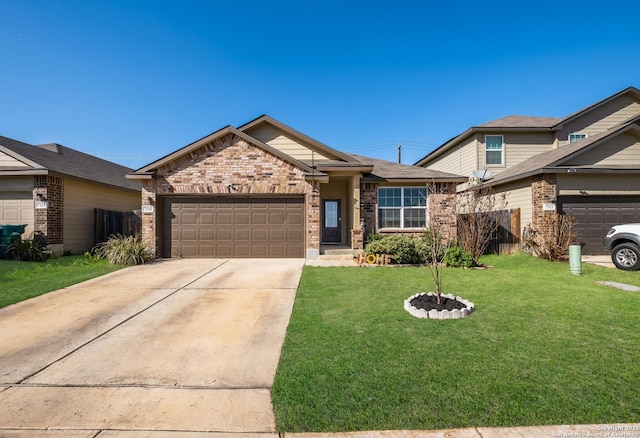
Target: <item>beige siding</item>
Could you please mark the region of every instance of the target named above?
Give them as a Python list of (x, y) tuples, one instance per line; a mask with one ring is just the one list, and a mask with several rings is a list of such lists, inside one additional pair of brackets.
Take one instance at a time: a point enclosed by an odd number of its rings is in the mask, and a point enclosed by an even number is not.
[(557, 184), (560, 195), (582, 195), (586, 196), (593, 195), (636, 195), (640, 194), (640, 174), (619, 174), (613, 175), (570, 173), (557, 175)]
[(435, 162), (431, 163), (426, 167), (430, 169), (468, 177), (472, 176), (472, 172), (478, 169), (477, 159), (476, 138), (473, 136), (468, 139), (455, 146), (446, 153), (439, 157)]
[(613, 166), (640, 167), (640, 139), (632, 134), (626, 133), (614, 138), (568, 161), (565, 165), (574, 166), (586, 165), (603, 166)]
[[(261, 125), (250, 129), (247, 133), (258, 140), (298, 160), (312, 160), (312, 148), (308, 145), (286, 136), (282, 131), (271, 125)], [(314, 157), (317, 160), (328, 160), (330, 158), (315, 152)]]
[(21, 168), (29, 168), (30, 166), (2, 152), (0, 152), (0, 168), (4, 167)]
[(118, 190), (75, 181), (65, 180), (64, 189), (64, 250), (77, 254), (91, 249), (94, 242), (94, 208), (121, 211), (133, 211), (141, 208), (141, 194), (132, 192)]
[(500, 186), (495, 188), (495, 193), (498, 194), (504, 193), (506, 202), (505, 209), (520, 209), (520, 220), (521, 226), (520, 235), (521, 237), (523, 228), (530, 225), (533, 221), (533, 202), (532, 191), (529, 178), (525, 180)]
[(479, 157), (479, 169), (488, 168), (495, 177), (503, 171), (531, 157), (552, 149), (553, 147), (554, 136), (550, 133), (506, 133), (496, 132), (488, 135), (503, 135), (503, 153), (504, 166), (492, 165), (486, 165), (485, 142), (485, 134), (481, 135), (479, 139), (478, 153)]
[(589, 136), (605, 131), (627, 120), (636, 115), (640, 114), (640, 103), (628, 95), (623, 95), (589, 112), (564, 126), (562, 130), (558, 132), (559, 145), (568, 144), (568, 139), (570, 133), (583, 133)]
[(6, 191), (0, 192), (0, 225), (27, 225), (24, 236), (29, 236), (34, 230), (34, 200), (32, 191)]

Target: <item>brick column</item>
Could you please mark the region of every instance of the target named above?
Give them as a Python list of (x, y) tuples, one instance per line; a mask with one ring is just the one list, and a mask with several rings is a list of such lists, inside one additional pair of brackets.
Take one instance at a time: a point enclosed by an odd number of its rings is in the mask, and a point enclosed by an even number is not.
[(59, 177), (45, 176), (36, 176), (34, 183), (34, 197), (35, 201), (39, 201), (46, 202), (46, 208), (36, 208), (34, 216), (34, 231), (41, 231), (47, 238), (48, 244), (53, 245), (63, 245), (63, 216), (64, 188), (63, 179)]
[(557, 199), (557, 179), (555, 174), (544, 174), (534, 177), (532, 188), (533, 211), (532, 213), (533, 219), (533, 223), (532, 225), (534, 229), (539, 229), (545, 215), (554, 214), (558, 211), (543, 211), (543, 204), (555, 203)]
[(446, 241), (456, 240), (457, 236), (456, 196), (455, 186), (451, 185), (444, 193), (428, 193), (428, 216), (429, 222), (428, 226), (434, 222), (439, 225)]
[(360, 212), (361, 220), (364, 224), (363, 233), (363, 238), (364, 244), (369, 235), (377, 230), (377, 191), (378, 185), (374, 183), (362, 183), (360, 189)]

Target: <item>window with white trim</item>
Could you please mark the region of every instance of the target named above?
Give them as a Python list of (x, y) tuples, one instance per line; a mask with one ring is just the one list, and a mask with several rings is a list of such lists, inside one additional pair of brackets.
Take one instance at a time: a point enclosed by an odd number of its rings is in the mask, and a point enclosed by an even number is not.
[(378, 189), (378, 227), (383, 228), (406, 229), (421, 229), (426, 228), (427, 187), (382, 187)]
[(503, 154), (504, 150), (503, 143), (503, 135), (485, 135), (485, 162), (487, 166), (495, 165), (499, 166), (503, 165)]
[(586, 138), (587, 136), (587, 134), (581, 133), (573, 133), (569, 135), (569, 142), (572, 143), (573, 143)]

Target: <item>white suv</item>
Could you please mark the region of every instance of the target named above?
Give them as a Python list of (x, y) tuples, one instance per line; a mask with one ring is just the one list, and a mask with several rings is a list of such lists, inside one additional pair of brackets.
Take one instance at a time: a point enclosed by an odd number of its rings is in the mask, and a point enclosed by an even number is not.
[(630, 224), (615, 225), (609, 230), (604, 239), (604, 248), (611, 252), (611, 257), (613, 262), (617, 268), (625, 270), (636, 270), (640, 269), (640, 223)]

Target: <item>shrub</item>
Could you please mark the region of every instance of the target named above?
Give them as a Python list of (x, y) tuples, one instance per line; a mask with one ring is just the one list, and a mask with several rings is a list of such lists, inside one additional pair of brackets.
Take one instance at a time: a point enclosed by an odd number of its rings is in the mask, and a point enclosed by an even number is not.
[(7, 256), (15, 260), (26, 261), (45, 262), (51, 255), (51, 251), (47, 251), (47, 237), (41, 232), (33, 232), (28, 239), (18, 239), (10, 244), (7, 249)]
[(473, 256), (469, 252), (465, 251), (462, 247), (456, 244), (450, 246), (446, 252), (443, 260), (444, 264), (448, 267), (465, 268), (469, 268), (475, 265)]
[(563, 261), (568, 259), (568, 254), (569, 246), (575, 241), (576, 235), (575, 226), (577, 222), (576, 218), (569, 216), (556, 213), (544, 215), (537, 229), (529, 231), (524, 239), (524, 244), (525, 248), (537, 256), (552, 261)]
[(370, 241), (365, 248), (366, 254), (387, 254), (393, 256), (393, 262), (400, 264), (411, 264), (424, 263), (425, 259), (420, 241), (423, 240), (417, 238), (400, 234), (386, 236), (376, 240)]
[(106, 259), (113, 264), (142, 264), (151, 261), (155, 259), (155, 255), (145, 244), (139, 235), (131, 236), (123, 236), (119, 234), (110, 236), (109, 241), (99, 244), (94, 250), (95, 254)]

